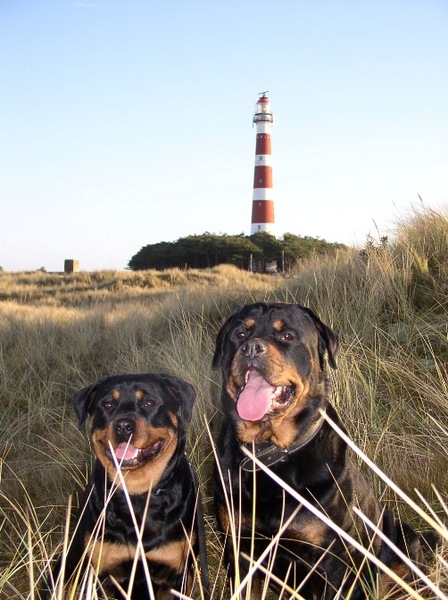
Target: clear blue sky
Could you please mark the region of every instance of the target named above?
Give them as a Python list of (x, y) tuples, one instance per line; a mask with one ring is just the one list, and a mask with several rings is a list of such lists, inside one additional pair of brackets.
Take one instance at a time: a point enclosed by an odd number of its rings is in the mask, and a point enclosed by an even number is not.
[(422, 200), (427, 207), (441, 208), (447, 204), (448, 180), (448, 0), (0, 0), (0, 180), (1, 208), (0, 265), (6, 270), (45, 269), (62, 271), (64, 258), (79, 258), (81, 270), (124, 269), (132, 256), (144, 245), (200, 233), (250, 233), (255, 135), (251, 119), (259, 91), (269, 90), (275, 125), (272, 136), (277, 234), (289, 232), (362, 246), (368, 234), (386, 236), (396, 219), (405, 218)]

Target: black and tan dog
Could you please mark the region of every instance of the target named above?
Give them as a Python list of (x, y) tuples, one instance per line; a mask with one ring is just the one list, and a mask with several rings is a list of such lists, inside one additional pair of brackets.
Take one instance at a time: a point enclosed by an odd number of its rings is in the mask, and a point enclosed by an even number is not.
[[(184, 422), (190, 421), (195, 395), (194, 387), (175, 377), (159, 374), (113, 375), (82, 390), (74, 396), (73, 405), (81, 427), (88, 421), (91, 445), (96, 456), (91, 477), (79, 510), (75, 532), (65, 560), (59, 559), (47, 592), (57, 587), (57, 579), (63, 576), (68, 594), (76, 579), (83, 576), (89, 563), (93, 566), (104, 589), (115, 598), (124, 598), (112, 583), (110, 575), (130, 594), (125, 598), (145, 599), (151, 597), (145, 572), (147, 565), (155, 598), (159, 600), (173, 598), (170, 589), (189, 591), (192, 583), (192, 553), (198, 555), (201, 523), (197, 515), (198, 492), (194, 473), (185, 453), (185, 439)], [(145, 555), (145, 565), (141, 559), (135, 561), (136, 572), (132, 574), (139, 538), (142, 543), (139, 556)], [(202, 569), (206, 578), (206, 558), (202, 555)], [(118, 477), (118, 464), (122, 477)]]
[[(226, 321), (218, 334), (213, 365), (221, 367), (223, 379), (222, 402), (224, 421), (217, 447), (216, 491), (215, 498), (218, 522), (224, 532), (229, 532), (232, 519), (239, 534), (239, 554), (236, 558), (234, 542), (227, 535), (226, 556), (231, 578), (235, 578), (238, 563), (240, 581), (248, 571), (247, 555), (258, 559), (276, 534), (297, 508), (299, 504), (241, 451), (245, 445), (282, 480), (354, 538), (368, 548), (403, 578), (408, 571), (395, 554), (372, 535), (350, 509), (355, 504), (403, 551), (414, 560), (419, 560), (420, 539), (407, 524), (396, 521), (390, 511), (383, 511), (370, 488), (348, 459), (346, 444), (322, 416), (321, 409), (339, 424), (336, 413), (329, 403), (324, 372), (326, 354), (331, 368), (335, 368), (339, 337), (309, 309), (297, 305), (257, 303), (245, 306)], [(362, 560), (361, 554), (347, 544), (317, 517), (302, 506), (282, 535), (278, 545), (264, 563), (280, 582), (286, 582), (304, 598), (365, 598), (375, 578), (375, 568)], [(251, 583), (251, 598), (261, 598), (261, 574), (260, 570)]]

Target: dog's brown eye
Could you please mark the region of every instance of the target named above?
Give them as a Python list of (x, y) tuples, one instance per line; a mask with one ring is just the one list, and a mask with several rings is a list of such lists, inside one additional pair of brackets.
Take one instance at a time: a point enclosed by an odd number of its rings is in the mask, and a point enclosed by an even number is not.
[(115, 407), (116, 403), (115, 401), (111, 400), (104, 400), (102, 403), (103, 408), (108, 411), (113, 409)]
[(154, 406), (154, 402), (153, 400), (149, 398), (144, 398), (146, 399), (141, 400), (139, 404), (139, 406), (143, 409), (148, 409)]
[(287, 332), (286, 332), (282, 334), (281, 339), (283, 341), (291, 341), (295, 338), (294, 337), (291, 333)]
[(247, 335), (245, 332), (241, 331), (237, 333), (236, 336), (238, 340), (242, 340), (246, 339)]

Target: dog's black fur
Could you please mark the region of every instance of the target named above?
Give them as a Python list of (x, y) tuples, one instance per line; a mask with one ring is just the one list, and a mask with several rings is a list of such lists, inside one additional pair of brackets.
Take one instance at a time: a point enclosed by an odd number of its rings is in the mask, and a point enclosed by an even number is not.
[[(97, 569), (102, 586), (116, 598), (123, 598), (108, 576), (115, 577), (125, 591), (129, 589), (132, 566), (137, 544), (136, 529), (121, 481), (117, 474), (116, 463), (121, 463), (121, 470), (139, 529), (143, 528), (142, 540), (156, 600), (173, 599), (170, 589), (189, 591), (192, 581), (192, 558), (187, 537), (191, 538), (193, 553), (198, 554), (198, 539), (195, 506), (198, 501), (193, 472), (185, 453), (185, 437), (184, 422), (190, 421), (196, 394), (191, 385), (175, 377), (159, 374), (128, 375), (110, 376), (74, 395), (73, 404), (81, 428), (88, 421), (91, 445), (96, 456), (90, 480), (79, 509), (74, 537), (70, 544), (64, 567), (64, 583), (67, 595), (77, 575), (84, 575), (89, 562)], [(130, 597), (139, 600), (150, 598), (143, 562), (139, 559)], [(47, 596), (55, 587), (58, 577), (62, 576), (60, 558), (47, 585)], [(100, 518), (105, 509), (105, 520)]]
[[(299, 305), (257, 303), (245, 306), (229, 317), (218, 334), (213, 365), (221, 368), (223, 381), (222, 400), (224, 419), (217, 447), (218, 464), (215, 473), (215, 500), (218, 523), (226, 536), (226, 559), (231, 579), (235, 580), (235, 570), (238, 563), (240, 581), (248, 571), (248, 561), (241, 554), (252, 555), (256, 561), (299, 504), (262, 470), (255, 470), (242, 451), (242, 445), (253, 451), (286, 483), (377, 556), (402, 578), (412, 577), (396, 554), (371, 533), (349, 508), (356, 504), (404, 552), (414, 561), (421, 561), (422, 540), (406, 523), (396, 520), (391, 512), (383, 510), (370, 487), (347, 457), (347, 445), (321, 415), (320, 408), (341, 427), (337, 414), (329, 403), (324, 356), (335, 370), (339, 340), (337, 334), (310, 310)], [(361, 555), (303, 506), (282, 535), (270, 569), (279, 580), (286, 582), (304, 598), (345, 598), (352, 587), (351, 600), (365, 598), (375, 579), (376, 570), (372, 564), (363, 561)], [(251, 582), (251, 599), (260, 599), (262, 574), (259, 570)], [(229, 534), (233, 520), (240, 537), (239, 556), (235, 556), (233, 544)], [(393, 584), (382, 576), (380, 587), (386, 593)], [(233, 508), (231, 515), (227, 509), (226, 494)], [(353, 573), (359, 570), (359, 580), (355, 581)], [(265, 568), (272, 556), (264, 561)]]

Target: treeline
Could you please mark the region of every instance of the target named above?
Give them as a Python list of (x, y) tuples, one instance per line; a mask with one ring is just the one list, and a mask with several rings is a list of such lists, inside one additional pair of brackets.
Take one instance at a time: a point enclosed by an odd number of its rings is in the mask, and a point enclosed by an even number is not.
[(193, 235), (170, 242), (160, 242), (142, 247), (140, 251), (132, 257), (127, 266), (132, 270), (143, 270), (150, 269), (161, 270), (175, 267), (184, 268), (208, 268), (223, 264), (231, 264), (243, 269), (251, 269), (255, 271), (265, 271), (276, 264), (278, 269), (288, 271), (299, 259), (307, 257), (314, 253), (321, 254), (331, 252), (346, 246), (338, 243), (331, 243), (319, 238), (302, 237), (286, 232), (281, 239), (265, 232), (260, 232), (250, 236), (240, 235), (212, 234), (207, 232), (201, 235)]

